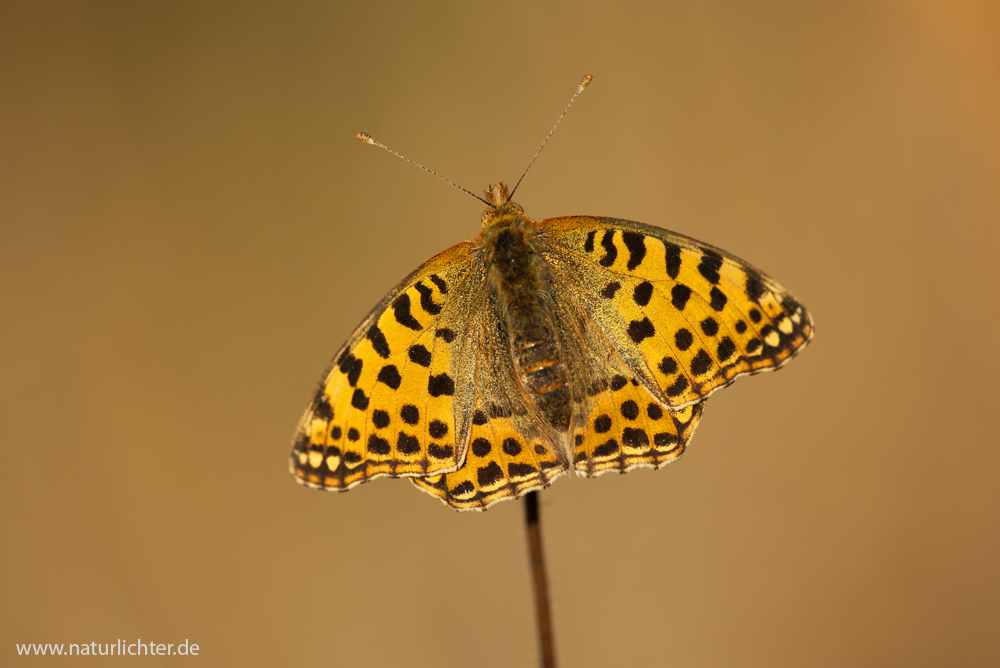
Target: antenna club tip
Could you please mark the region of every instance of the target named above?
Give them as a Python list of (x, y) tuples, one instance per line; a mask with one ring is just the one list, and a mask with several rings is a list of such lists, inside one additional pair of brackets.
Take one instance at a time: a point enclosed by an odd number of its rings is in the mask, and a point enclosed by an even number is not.
[(368, 144), (375, 144), (375, 140), (368, 134), (364, 132), (360, 132), (356, 134), (356, 139)]
[(587, 73), (580, 82), (578, 89), (578, 93), (583, 91), (583, 89), (593, 80), (593, 76)]

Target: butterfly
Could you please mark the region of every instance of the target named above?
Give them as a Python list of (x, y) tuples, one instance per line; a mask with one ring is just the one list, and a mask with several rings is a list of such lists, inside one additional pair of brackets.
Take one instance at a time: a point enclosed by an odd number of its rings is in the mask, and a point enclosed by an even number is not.
[(815, 332), (810, 314), (790, 293), (761, 271), (725, 251), (659, 227), (614, 218), (578, 216), (531, 220), (500, 181), (487, 189), (480, 236), (443, 251), (408, 275), (370, 312), (334, 357), (298, 426), (289, 464), (296, 481), (317, 489), (344, 491), (378, 477), (407, 477), (422, 490), (459, 510), (481, 510), (546, 486), (571, 469), (584, 478), (645, 467), (657, 469), (679, 458), (693, 435), (709, 396), (741, 376), (780, 368), (808, 343)]
[(377, 477), (409, 477), (420, 488), (456, 508), (480, 510), (547, 485), (572, 468), (583, 477), (643, 467), (658, 468), (679, 458), (693, 434), (708, 397), (740, 376), (779, 368), (808, 343), (815, 331), (809, 312), (772, 278), (725, 251), (660, 228), (620, 219), (580, 216), (531, 221), (509, 197), (503, 182), (490, 187), (481, 236), (443, 251), (406, 277), (373, 309), (334, 358), (298, 428), (290, 465), (297, 480), (311, 487), (342, 491)]

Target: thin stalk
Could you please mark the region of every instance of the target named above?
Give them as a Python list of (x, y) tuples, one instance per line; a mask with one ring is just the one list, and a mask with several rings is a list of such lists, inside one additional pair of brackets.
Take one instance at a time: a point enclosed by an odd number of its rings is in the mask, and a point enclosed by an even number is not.
[(556, 664), (551, 616), (544, 556), (541, 539), (540, 518), (537, 491), (531, 491), (525, 497), (525, 518), (533, 577), (542, 668), (555, 668)]

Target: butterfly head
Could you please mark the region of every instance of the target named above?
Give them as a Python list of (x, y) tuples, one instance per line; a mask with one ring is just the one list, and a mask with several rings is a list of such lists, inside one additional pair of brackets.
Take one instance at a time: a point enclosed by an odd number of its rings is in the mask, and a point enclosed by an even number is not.
[(512, 221), (512, 219), (523, 219), (523, 208), (518, 204), (510, 201), (510, 195), (506, 186), (501, 180), (496, 183), (487, 187), (486, 198), (489, 208), (484, 211), (482, 217), (483, 226), (487, 227), (504, 224), (502, 221)]

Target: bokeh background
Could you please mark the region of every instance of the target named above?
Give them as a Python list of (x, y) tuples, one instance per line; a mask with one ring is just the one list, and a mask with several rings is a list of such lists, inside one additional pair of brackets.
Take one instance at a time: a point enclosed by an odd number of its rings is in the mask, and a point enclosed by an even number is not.
[[(498, 178), (515, 181), (585, 72), (595, 76), (517, 194), (530, 217), (599, 213), (661, 225), (725, 248), (774, 275), (814, 312), (818, 334), (811, 346), (783, 371), (741, 380), (714, 398), (686, 457), (663, 470), (588, 480), (563, 478), (541, 496), (559, 655), (565, 666), (980, 666), (1000, 664), (1000, 455), (996, 411), (1000, 194), (1000, 5), (991, 1), (689, 2), (164, 2), (4, 3), (0, 8), (0, 485), (0, 664), (41, 665), (49, 660), (17, 658), (14, 643), (197, 641), (203, 665), (531, 666), (537, 657), (521, 502), (502, 504), (484, 514), (458, 514), (403, 481), (380, 480), (340, 496), (296, 486), (285, 468), (292, 432), (327, 361), (369, 309), (406, 273), (440, 250), (478, 233), (482, 204), (353, 137), (361, 129), (477, 192)], [(144, 657), (146, 666), (182, 662)]]

